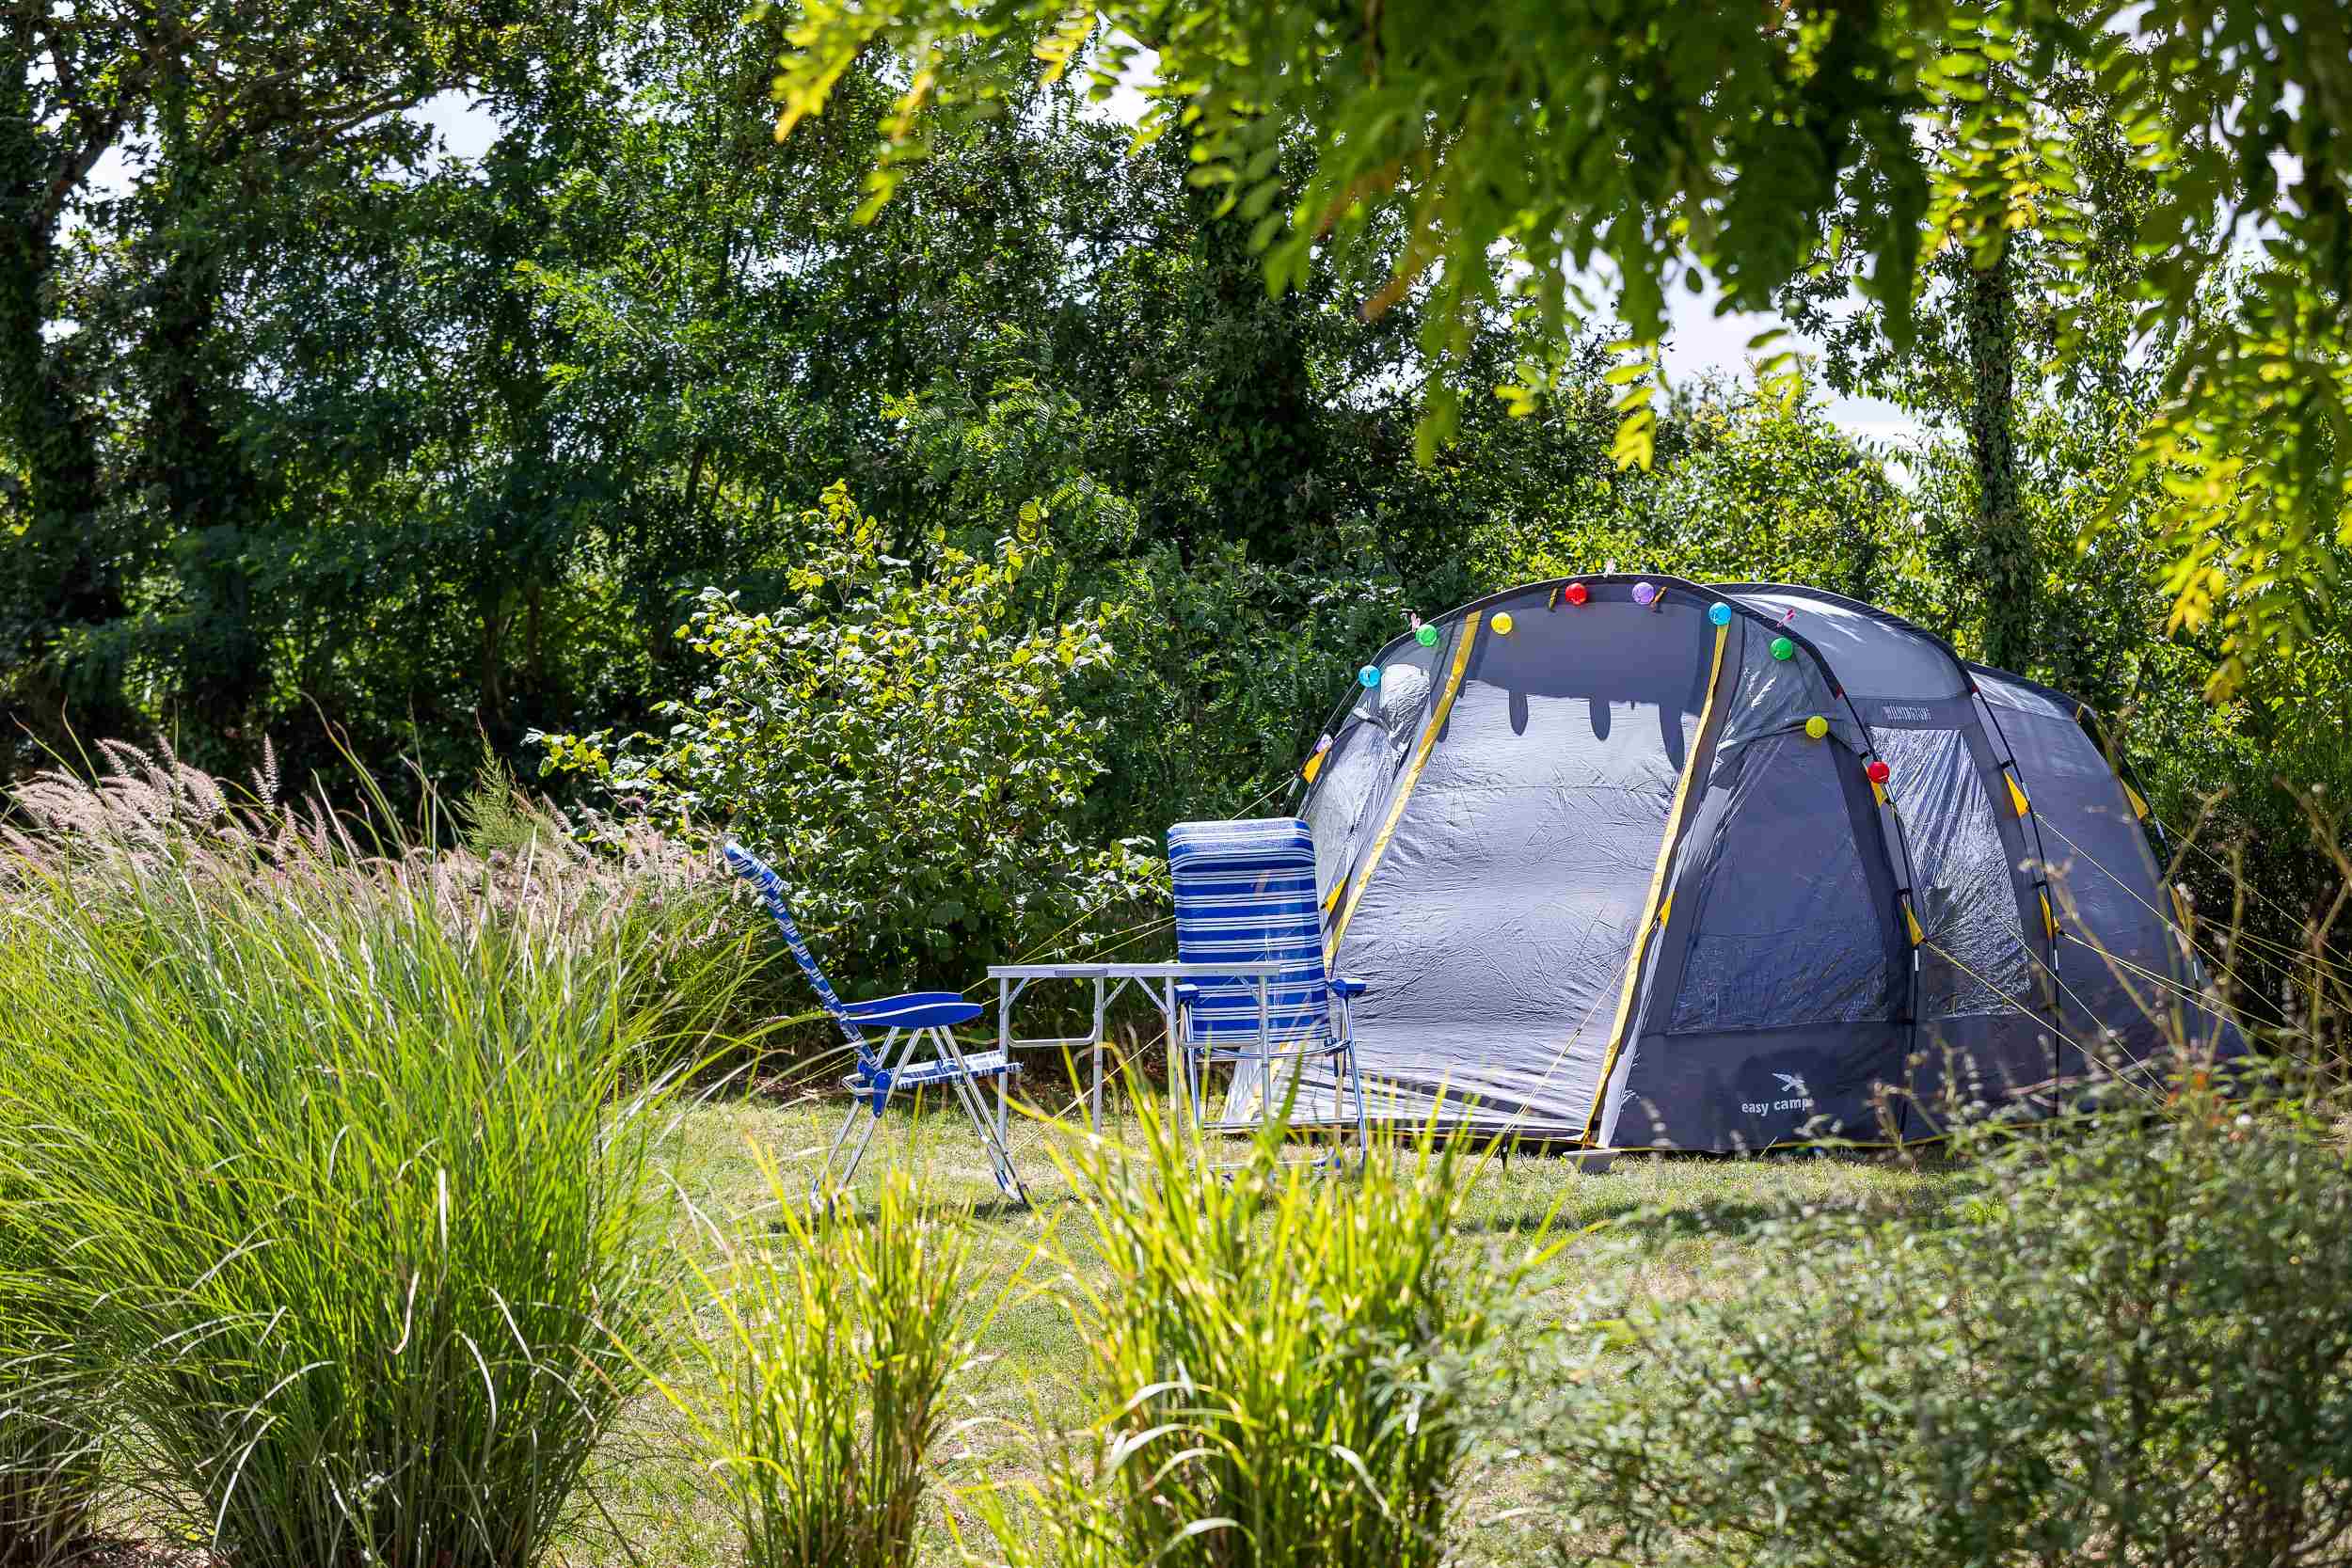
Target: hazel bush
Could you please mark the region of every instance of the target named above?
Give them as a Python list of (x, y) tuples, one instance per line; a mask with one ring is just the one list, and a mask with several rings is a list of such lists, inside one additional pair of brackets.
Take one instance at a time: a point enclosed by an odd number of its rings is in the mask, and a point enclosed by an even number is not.
[(1090, 604), (1057, 624), (1030, 625), (1018, 586), (1043, 548), (1027, 526), (984, 561), (931, 537), (910, 559), (886, 554), (884, 531), (836, 483), (807, 518), (816, 545), (788, 574), (789, 602), (759, 611), (713, 588), (703, 592), (681, 633), (711, 663), (703, 683), (657, 710), (674, 721), (667, 736), (541, 735), (548, 771), (588, 776), (625, 809), (689, 837), (732, 832), (771, 860), (832, 964), (849, 984), (962, 983), (987, 957), (1027, 947), (1076, 919), (1149, 895), (1154, 864), (1136, 841), (1089, 847), (1074, 827), (1087, 787), (1100, 773), (1104, 722), (1083, 714), (1072, 687), (1115, 656)]

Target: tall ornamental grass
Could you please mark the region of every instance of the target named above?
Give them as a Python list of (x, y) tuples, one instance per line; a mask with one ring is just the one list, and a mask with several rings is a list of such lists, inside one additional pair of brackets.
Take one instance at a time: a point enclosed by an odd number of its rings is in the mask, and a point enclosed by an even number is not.
[(933, 1453), (948, 1430), (951, 1385), (976, 1360), (975, 1343), (1003, 1295), (981, 1296), (966, 1215), (926, 1212), (919, 1191), (903, 1170), (888, 1175), (870, 1215), (805, 1214), (796, 1207), (775, 1164), (761, 1155), (778, 1223), (751, 1243), (721, 1236), (723, 1258), (698, 1279), (688, 1379), (662, 1387), (695, 1434), (712, 1480), (739, 1525), (744, 1560), (754, 1568), (900, 1568), (912, 1562)]
[(1360, 1175), (1317, 1176), (1299, 1164), (1278, 1121), (1251, 1144), (1236, 1169), (1211, 1169), (1231, 1145), (1201, 1146), (1139, 1105), (1140, 1150), (1085, 1140), (1064, 1161), (1109, 1281), (1092, 1287), (1074, 1258), (1064, 1258), (1075, 1325), (1092, 1353), (1093, 1453), (1064, 1457), (1023, 1512), (982, 1503), (1010, 1562), (1076, 1568), (1149, 1563), (1219, 1568), (1412, 1568), (1449, 1560), (1456, 1492), (1470, 1460), (1471, 1417), (1481, 1396), (1484, 1356), (1520, 1282), (1549, 1255), (1541, 1238), (1515, 1261), (1492, 1259), (1454, 1236), (1476, 1161), (1461, 1145), (1422, 1137), (1377, 1147)]
[(40, 1208), (21, 1183), (0, 1170), (0, 1568), (43, 1568), (65, 1560), (83, 1543), (86, 1521), (102, 1481), (99, 1460), (100, 1426), (93, 1402), (101, 1362), (91, 1342), (91, 1318), (41, 1221)]
[(239, 1565), (513, 1568), (538, 1559), (566, 1511), (589, 1450), (642, 1385), (674, 1293), (660, 1234), (667, 1205), (648, 1164), (663, 1089), (628, 1070), (678, 1018), (647, 1004), (647, 950), (628, 941), (630, 912), (595, 889), (549, 877), (516, 899), (464, 895), (467, 868), (406, 850), (367, 858), (326, 819), (215, 831), (212, 802), (149, 800), (135, 812), (16, 836), (0, 961), (0, 1142), (35, 1182), (76, 1268), (104, 1286), (116, 1395), (153, 1471), (135, 1479), (190, 1508), (195, 1529)]

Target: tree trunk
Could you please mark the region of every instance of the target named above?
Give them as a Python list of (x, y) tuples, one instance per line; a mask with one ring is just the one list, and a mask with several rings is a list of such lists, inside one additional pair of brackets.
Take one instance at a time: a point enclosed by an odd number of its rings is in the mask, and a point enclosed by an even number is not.
[(1978, 487), (1977, 533), (1973, 552), (1983, 606), (1985, 656), (1989, 663), (2016, 672), (2027, 669), (2035, 658), (2039, 577), (2033, 540), (2019, 502), (2014, 415), (2014, 376), (2018, 310), (2010, 259), (2006, 245), (1991, 265), (1965, 264), (1962, 283), (1971, 379), (1969, 441)]

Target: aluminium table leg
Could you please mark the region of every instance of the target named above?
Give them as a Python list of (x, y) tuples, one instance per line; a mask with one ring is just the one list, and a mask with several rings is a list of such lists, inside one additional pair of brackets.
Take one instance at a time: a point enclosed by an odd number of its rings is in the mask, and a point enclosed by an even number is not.
[(1107, 1002), (1104, 978), (1098, 974), (1094, 980), (1094, 1000), (1091, 1040), (1092, 1074), (1089, 1104), (1089, 1131), (1099, 1138), (1101, 1132), (1101, 1114), (1104, 1080), (1104, 1053)]

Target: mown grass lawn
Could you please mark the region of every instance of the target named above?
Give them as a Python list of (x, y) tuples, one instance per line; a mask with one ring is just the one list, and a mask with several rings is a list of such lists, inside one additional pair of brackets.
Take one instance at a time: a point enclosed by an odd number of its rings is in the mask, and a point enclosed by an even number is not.
[[(1538, 1323), (1565, 1315), (1598, 1268), (1636, 1271), (1641, 1292), (1665, 1300), (1768, 1288), (1774, 1261), (1751, 1232), (1788, 1206), (1866, 1206), (1888, 1212), (1931, 1212), (1953, 1200), (1960, 1183), (1942, 1163), (1880, 1155), (1792, 1153), (1750, 1160), (1662, 1156), (1621, 1159), (1608, 1175), (1584, 1175), (1569, 1161), (1524, 1155), (1482, 1169), (1456, 1243), (1464, 1247), (1523, 1247), (1549, 1222), (1568, 1239), (1537, 1300)], [(971, 1205), (990, 1288), (1009, 1287), (1007, 1303), (985, 1339), (991, 1361), (966, 1384), (966, 1420), (942, 1469), (927, 1532), (927, 1560), (954, 1561), (953, 1536), (985, 1546), (961, 1490), (1030, 1478), (1047, 1459), (1039, 1437), (1086, 1424), (1088, 1353), (1058, 1296), (1070, 1282), (1033, 1259), (1042, 1243), (1057, 1240), (1098, 1287), (1110, 1279), (1089, 1243), (1087, 1216), (1054, 1166), (1053, 1147), (1073, 1130), (1028, 1118), (1015, 1126), (1014, 1153), (1035, 1203), (1026, 1211), (1002, 1201), (987, 1178), (977, 1141), (961, 1118), (927, 1104), (917, 1116), (895, 1107), (877, 1134), (858, 1185), (868, 1193), (890, 1161), (913, 1162), (942, 1203)], [(582, 1519), (559, 1556), (567, 1564), (721, 1564), (735, 1561), (730, 1520), (706, 1495), (675, 1418), (651, 1397), (601, 1455), (593, 1477), (601, 1510)], [(677, 1196), (675, 1245), (706, 1257), (705, 1226), (748, 1235), (772, 1223), (772, 1207), (752, 1151), (759, 1145), (803, 1182), (846, 1108), (837, 1097), (784, 1102), (755, 1099), (708, 1100), (679, 1115), (662, 1150)], [(1492, 1458), (1478, 1465), (1465, 1506), (1466, 1544), (1472, 1560), (1525, 1560), (1528, 1547), (1498, 1515), (1531, 1499), (1531, 1476)], [(1632, 1228), (1649, 1240), (1632, 1253), (1594, 1244), (1603, 1234)], [(1134, 1116), (1113, 1112), (1104, 1135), (1132, 1137)]]

